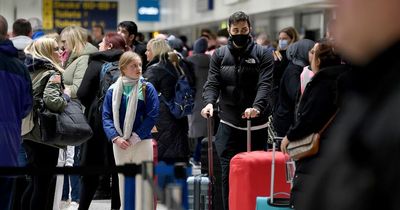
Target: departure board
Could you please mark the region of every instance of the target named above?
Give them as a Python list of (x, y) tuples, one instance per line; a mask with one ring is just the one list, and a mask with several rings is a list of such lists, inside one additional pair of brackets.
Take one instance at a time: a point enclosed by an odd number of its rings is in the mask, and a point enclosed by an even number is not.
[(43, 0), (43, 28), (46, 30), (50, 30), (61, 29), (67, 26), (74, 25), (80, 26), (89, 29), (98, 24), (103, 26), (105, 30), (115, 30), (117, 26), (117, 22), (118, 2), (100, 1), (71, 1), (49, 0)]

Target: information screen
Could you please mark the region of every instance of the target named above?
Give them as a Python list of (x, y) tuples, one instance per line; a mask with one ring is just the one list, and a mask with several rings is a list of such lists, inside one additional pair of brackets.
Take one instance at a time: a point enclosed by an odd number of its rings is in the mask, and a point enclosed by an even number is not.
[(43, 26), (45, 30), (54, 30), (61, 29), (67, 26), (74, 25), (80, 26), (89, 29), (98, 24), (103, 26), (105, 30), (115, 30), (117, 26), (117, 22), (118, 2), (92, 1), (71, 1), (49, 0), (43, 0)]

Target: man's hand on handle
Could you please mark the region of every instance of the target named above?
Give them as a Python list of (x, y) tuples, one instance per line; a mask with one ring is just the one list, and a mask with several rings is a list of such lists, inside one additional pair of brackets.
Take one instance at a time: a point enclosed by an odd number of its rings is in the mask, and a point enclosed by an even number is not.
[(212, 117), (213, 115), (213, 105), (210, 103), (206, 105), (201, 111), (201, 115), (205, 118)]
[(258, 109), (254, 108), (247, 108), (244, 112), (242, 116), (243, 119), (247, 119), (254, 118), (259, 116), (260, 112)]
[(290, 141), (288, 140), (287, 136), (285, 136), (282, 141), (281, 144), (281, 150), (284, 154), (288, 154), (287, 147)]

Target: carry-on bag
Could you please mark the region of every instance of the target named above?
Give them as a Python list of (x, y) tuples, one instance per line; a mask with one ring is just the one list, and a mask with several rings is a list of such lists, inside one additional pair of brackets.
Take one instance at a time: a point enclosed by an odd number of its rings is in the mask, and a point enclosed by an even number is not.
[(291, 209), (289, 203), (290, 202), (289, 198), (276, 198), (273, 196), (280, 194), (281, 194), (289, 196), (291, 195), (287, 193), (274, 193), (275, 170), (275, 156), (276, 152), (275, 151), (276, 145), (275, 141), (271, 144), (273, 144), (272, 155), (271, 170), (270, 191), (270, 197), (262, 197), (260, 196), (256, 198), (256, 210), (287, 210)]
[[(216, 151), (215, 144), (215, 136), (212, 141), (213, 143), (213, 173), (215, 178), (215, 182), (213, 186), (212, 192), (213, 206), (213, 210), (221, 210), (223, 209), (222, 188), (222, 169), (220, 164), (218, 155)], [(209, 161), (208, 154), (208, 137), (207, 137), (202, 140), (201, 145), (201, 173), (204, 174), (208, 174), (208, 167), (209, 169), (208, 162)]]
[(189, 210), (212, 210), (213, 203), (212, 194), (213, 187), (215, 183), (214, 175), (213, 156), (212, 138), (213, 134), (212, 118), (208, 116), (207, 120), (208, 138), (208, 177), (206, 174), (202, 174), (194, 176), (188, 177), (187, 182), (188, 186), (188, 190)]
[[(264, 151), (255, 151), (251, 152), (251, 123), (249, 119), (247, 126), (247, 152), (243, 152), (236, 155), (232, 158), (230, 164), (229, 187), (229, 210), (254, 210), (256, 206), (256, 196), (269, 196), (270, 194), (269, 190), (272, 158), (273, 157), (272, 152)], [(275, 189), (279, 192), (283, 192), (290, 193), (290, 184), (286, 178), (286, 162), (290, 157), (280, 152), (275, 152), (275, 178), (276, 176)]]

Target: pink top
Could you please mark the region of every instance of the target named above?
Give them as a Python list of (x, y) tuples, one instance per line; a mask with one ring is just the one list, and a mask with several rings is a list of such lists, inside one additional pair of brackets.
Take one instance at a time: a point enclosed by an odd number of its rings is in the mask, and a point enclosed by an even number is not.
[(309, 68), (309, 66), (305, 66), (307, 67), (304, 67), (302, 72), (300, 76), (301, 93), (302, 95), (307, 84), (311, 79), (314, 75), (314, 74)]

